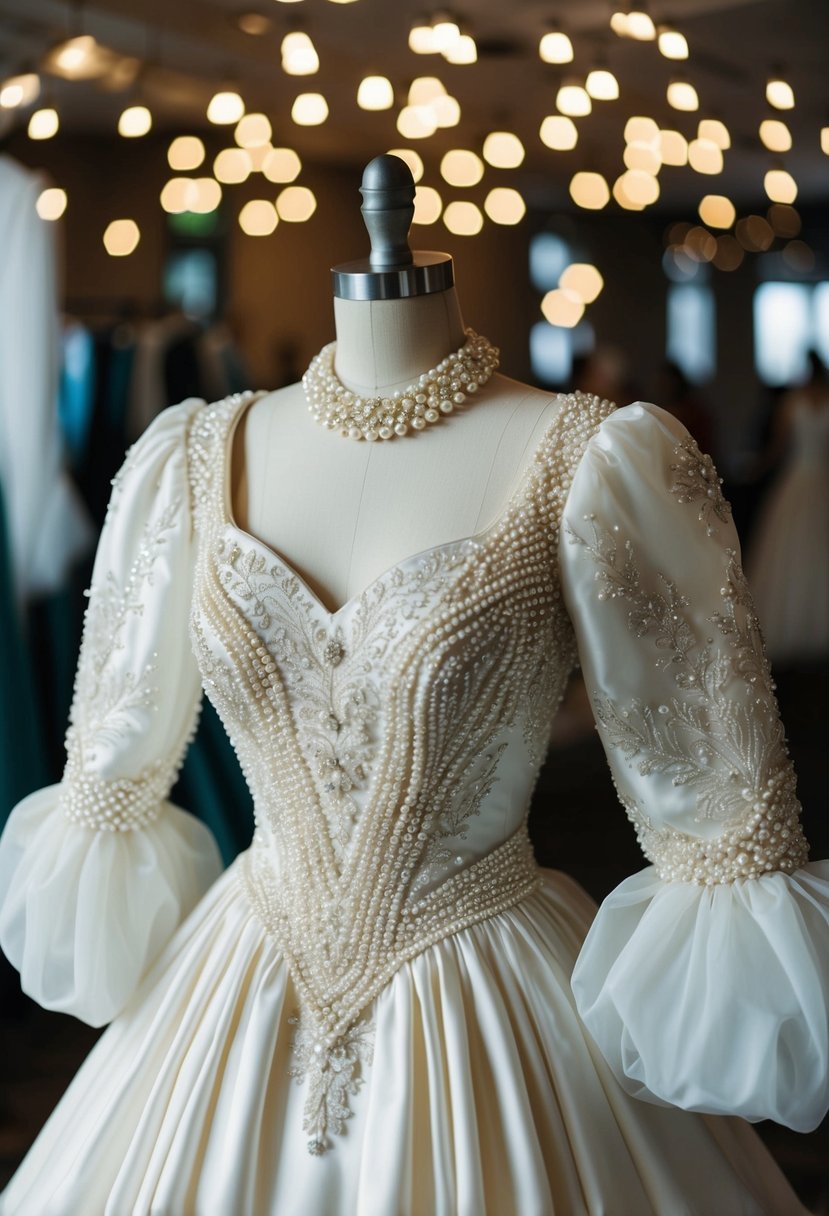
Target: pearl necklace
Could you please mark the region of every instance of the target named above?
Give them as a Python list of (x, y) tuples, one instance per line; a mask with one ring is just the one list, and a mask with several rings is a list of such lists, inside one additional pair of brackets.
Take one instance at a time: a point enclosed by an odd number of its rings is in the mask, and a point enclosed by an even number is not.
[(373, 441), (406, 435), (410, 430), (419, 431), (449, 414), (488, 381), (499, 364), (499, 351), (485, 338), (466, 328), (467, 340), (462, 347), (404, 389), (385, 396), (362, 396), (347, 389), (334, 373), (336, 343), (329, 344), (313, 359), (302, 381), (311, 415), (326, 427), (352, 439)]

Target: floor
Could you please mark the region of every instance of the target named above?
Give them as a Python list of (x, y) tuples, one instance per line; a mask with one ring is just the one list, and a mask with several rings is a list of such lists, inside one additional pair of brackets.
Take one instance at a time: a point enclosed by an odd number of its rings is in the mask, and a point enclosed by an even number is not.
[[(554, 743), (538, 786), (530, 825), (540, 862), (569, 871), (599, 900), (629, 873), (643, 866), (631, 829), (613, 791), (598, 737), (586, 718), (584, 700), (576, 684), (558, 723)], [(3, 962), (0, 968), (0, 1039), (4, 1049), (0, 1058), (0, 1185), (7, 1180), (97, 1037), (98, 1033), (70, 1018), (41, 1010), (19, 994), (15, 973)], [(799, 780), (806, 829), (813, 846), (813, 856), (829, 856), (829, 818), (822, 814), (825, 762), (825, 711), (829, 686), (829, 670), (809, 669), (778, 674), (778, 692)], [(797, 1135), (771, 1124), (758, 1125), (760, 1132), (810, 1211), (829, 1216), (829, 1119), (812, 1135)]]

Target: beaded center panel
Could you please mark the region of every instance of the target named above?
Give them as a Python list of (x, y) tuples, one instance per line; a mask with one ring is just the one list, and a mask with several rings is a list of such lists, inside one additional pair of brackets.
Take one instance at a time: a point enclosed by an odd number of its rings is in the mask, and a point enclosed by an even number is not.
[(189, 461), (198, 543), (191, 635), (207, 693), (225, 723), (255, 800), (256, 836), (242, 866), (243, 881), (254, 910), (285, 956), (299, 1000), (294, 1074), (309, 1085), (304, 1117), (311, 1153), (323, 1152), (349, 1115), (348, 1094), (355, 1092), (370, 1055), (370, 1031), (363, 1013), (401, 964), (448, 935), (512, 906), (536, 888), (539, 880), (525, 825), (482, 856), (464, 845), (511, 737), (524, 747), (536, 777), (556, 710), (576, 659), (575, 640), (559, 589), (557, 551), (560, 515), (569, 485), (587, 442), (613, 405), (576, 393), (565, 398), (500, 520), (484, 533), (404, 558), (334, 616), (324, 611), (297, 573), (272, 550), (235, 529), (224, 510), (227, 445), (234, 421), (251, 396), (232, 398), (201, 410), (190, 431)]

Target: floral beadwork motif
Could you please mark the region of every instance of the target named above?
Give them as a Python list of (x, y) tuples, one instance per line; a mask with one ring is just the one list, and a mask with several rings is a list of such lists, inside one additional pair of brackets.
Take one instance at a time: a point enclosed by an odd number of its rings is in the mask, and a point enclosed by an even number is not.
[(577, 653), (558, 581), (557, 544), (560, 515), (574, 468), (612, 404), (578, 394), (560, 399), (559, 409), (501, 518), (483, 534), (436, 546), (390, 568), (337, 614), (329, 614), (294, 570), (272, 550), (235, 529), (225, 507), (224, 471), (234, 422), (247, 397), (203, 409), (192, 429), (190, 463), (198, 549), (191, 633), (205, 686), (233, 740), (256, 805), (257, 832), (239, 874), (251, 906), (287, 961), (299, 1002), (293, 1073), (308, 1084), (305, 1119), (311, 1153), (323, 1151), (342, 1127), (366, 1057), (365, 1010), (402, 963), (438, 940), (514, 905), (537, 887), (539, 878), (525, 824), (482, 856), (467, 846), (471, 825), (499, 780), (499, 764), (511, 731), (522, 744), (536, 777), (552, 721)]
[(686, 504), (699, 504), (698, 519), (706, 524), (708, 535), (713, 535), (715, 530), (712, 515), (725, 524), (731, 517), (731, 508), (722, 491), (722, 480), (710, 455), (702, 453), (695, 440), (690, 435), (675, 446), (674, 453), (674, 462), (669, 466), (674, 475), (670, 488), (679, 503)]

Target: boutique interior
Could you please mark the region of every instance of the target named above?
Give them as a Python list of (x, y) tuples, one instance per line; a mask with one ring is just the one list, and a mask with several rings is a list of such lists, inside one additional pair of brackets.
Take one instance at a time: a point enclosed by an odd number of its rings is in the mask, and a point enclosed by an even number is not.
[[(824, 0), (512, 0), (463, 0), (445, 7), (405, 0), (0, 0), (0, 563), (0, 717), (0, 824), (30, 791), (60, 781), (87, 588), (111, 489), (125, 452), (164, 408), (181, 401), (295, 384), (334, 334), (331, 268), (369, 255), (359, 187), (368, 162), (391, 152), (416, 184), (410, 247), (450, 254), (464, 322), (500, 349), (500, 373), (552, 394), (578, 390), (617, 402), (652, 401), (674, 415), (713, 459), (731, 507), (769, 655), (813, 856), (829, 856), (824, 732), (829, 666), (829, 161), (829, 7)], [(575, 674), (558, 714), (532, 805), (530, 829), (538, 860), (573, 875), (597, 902), (643, 863), (633, 831), (618, 803), (583, 684)], [(0, 1184), (12, 1174), (99, 1032), (30, 1001), (5, 958), (0, 969)], [(254, 816), (239, 766), (214, 712), (206, 705), (172, 798), (209, 823), (227, 865), (250, 842)], [(769, 1122), (757, 1128), (809, 1211), (829, 1213), (829, 1126), (801, 1135)]]

